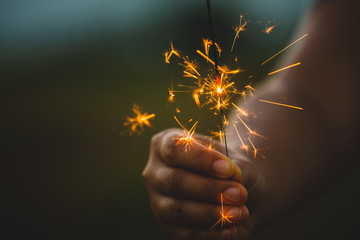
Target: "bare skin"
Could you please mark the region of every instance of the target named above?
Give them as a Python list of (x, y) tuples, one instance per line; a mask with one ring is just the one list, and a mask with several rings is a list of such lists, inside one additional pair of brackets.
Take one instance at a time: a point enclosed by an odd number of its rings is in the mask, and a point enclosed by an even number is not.
[[(357, 97), (359, 86), (356, 76), (358, 64), (360, 34), (353, 28), (349, 27), (360, 13), (359, 4), (354, 0), (339, 0), (326, 3), (314, 9), (308, 17), (296, 38), (307, 32), (308, 38), (289, 51), (279, 66), (286, 66), (300, 61), (302, 65), (279, 73), (258, 87), (254, 97), (239, 106), (260, 116), (248, 122), (250, 127), (270, 139), (254, 138), (253, 143), (259, 149), (268, 148), (265, 160), (258, 156), (255, 161), (242, 150), (236, 135), (229, 137), (229, 156), (233, 161), (225, 157), (221, 144), (215, 144), (216, 151), (207, 149), (207, 137), (197, 135), (189, 152), (183, 153), (184, 146), (175, 143), (182, 130), (169, 129), (153, 137), (148, 165), (144, 168), (143, 176), (149, 192), (152, 208), (157, 219), (164, 230), (173, 239), (235, 239), (238, 235), (243, 238), (252, 230), (263, 228), (292, 213), (300, 206), (312, 200), (321, 190), (340, 178), (355, 161), (354, 154), (359, 118), (360, 103)], [(232, 225), (213, 231), (208, 230), (219, 217), (219, 193), (224, 193), (227, 214), (232, 216)], [(263, 103), (257, 100), (279, 101), (280, 97), (287, 103), (302, 106), (304, 111), (295, 110)], [(248, 131), (238, 122), (237, 127), (242, 136), (248, 136)], [(235, 131), (230, 123), (229, 132)]]

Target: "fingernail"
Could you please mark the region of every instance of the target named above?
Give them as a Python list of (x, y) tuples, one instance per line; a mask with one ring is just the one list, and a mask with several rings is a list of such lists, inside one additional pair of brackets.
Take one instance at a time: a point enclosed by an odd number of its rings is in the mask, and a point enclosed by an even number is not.
[(228, 200), (234, 202), (239, 202), (240, 200), (240, 189), (235, 187), (231, 187), (233, 188), (229, 188), (224, 191), (224, 197)]
[(229, 209), (226, 213), (226, 215), (227, 215), (234, 221), (240, 221), (241, 219), (241, 212), (240, 208), (233, 208)]
[(228, 173), (230, 169), (230, 165), (228, 161), (224, 160), (216, 160), (213, 164), (213, 169), (216, 170), (214, 171), (220, 175), (227, 176), (228, 176)]

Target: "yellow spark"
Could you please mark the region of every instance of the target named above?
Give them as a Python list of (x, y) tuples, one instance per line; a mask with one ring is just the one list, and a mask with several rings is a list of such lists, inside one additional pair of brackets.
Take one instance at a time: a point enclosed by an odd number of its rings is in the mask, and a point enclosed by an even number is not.
[(176, 113), (180, 113), (181, 112), (179, 108), (176, 108)]
[(195, 61), (191, 61), (187, 58), (189, 57), (185, 57), (184, 59), (184, 63), (179, 63), (179, 65), (181, 65), (185, 67), (185, 71), (184, 72), (186, 71), (191, 73), (195, 72), (199, 77), (200, 75), (200, 73), (195, 69), (199, 66), (198, 65)]
[(174, 118), (181, 127), (183, 130), (184, 135), (180, 137), (176, 138), (177, 142), (176, 144), (184, 144), (185, 146), (185, 151), (186, 153), (189, 149), (190, 150), (193, 140), (193, 138), (192, 138), (195, 132), (196, 126), (197, 128), (198, 121), (196, 121), (192, 127), (188, 130), (184, 127), (176, 117), (175, 115)]
[(267, 34), (270, 34), (268, 33), (272, 32), (272, 30), (277, 26), (275, 23), (275, 25), (268, 27), (266, 26), (264, 31), (263, 32)]
[(224, 135), (223, 131), (219, 130), (220, 131), (213, 131), (209, 130), (210, 134), (214, 137), (212, 138), (219, 138), (220, 142), (222, 142), (223, 144), (224, 140)]
[(240, 69), (230, 70), (227, 66), (223, 65), (225, 66), (219, 66), (217, 67), (220, 72), (226, 74), (236, 74), (240, 72), (242, 72), (244, 71)]
[(248, 113), (244, 111), (244, 110), (240, 108), (236, 105), (233, 103), (232, 104), (238, 111), (239, 112), (243, 115), (246, 116), (248, 116)]
[(291, 105), (289, 105), (281, 103), (274, 102), (265, 100), (259, 99), (260, 102), (262, 102), (276, 105), (283, 106), (296, 109), (301, 110), (303, 110), (303, 108)]
[(256, 91), (256, 89), (255, 89), (250, 85), (252, 84), (249, 84), (245, 86), (245, 90), (246, 88), (249, 92), (252, 97), (253, 95), (252, 91)]
[(193, 96), (195, 102), (198, 108), (201, 109), (201, 104), (199, 98), (199, 94), (198, 93), (194, 93)]
[(242, 145), (242, 148), (246, 150), (247, 152), (248, 150), (248, 146), (244, 144), (244, 143), (240, 135), (236, 126), (236, 124), (234, 124), (234, 127), (238, 136), (239, 139)]
[(175, 96), (172, 86), (170, 90), (170, 88), (168, 89), (169, 95), (168, 102), (173, 102), (175, 97)]
[(209, 150), (213, 150), (214, 149), (215, 151), (214, 144), (212, 142), (212, 138), (210, 138), (209, 143), (207, 147)]
[(150, 119), (155, 117), (155, 114), (142, 113), (139, 106), (136, 104), (134, 104), (132, 109), (133, 113), (133, 116), (128, 116), (127, 115), (126, 120), (123, 125), (126, 126), (130, 126), (129, 133), (130, 135), (139, 134), (143, 132), (145, 126), (150, 127), (152, 127), (151, 123), (149, 121)]
[(199, 50), (195, 51), (199, 54), (209, 62), (214, 65), (215, 65), (214, 61), (213, 61), (206, 55)]
[(184, 70), (183, 73), (184, 71), (184, 75), (182, 76), (187, 77), (191, 77), (197, 79), (198, 79), (198, 77)]
[(271, 75), (278, 72), (288, 69), (301, 64), (300, 62), (293, 64), (282, 68), (272, 72), (268, 73), (268, 75)]
[(249, 127), (245, 123), (237, 113), (236, 115), (241, 122), (247, 129), (249, 132), (249, 134), (257, 136), (266, 140), (270, 140), (269, 139), (259, 134), (255, 131), (254, 131)]
[(232, 223), (232, 222), (229, 218), (233, 217), (229, 215), (227, 215), (225, 214), (223, 204), (223, 193), (221, 193), (221, 202), (220, 219), (209, 229), (212, 230), (217, 226), (220, 224), (221, 227), (225, 226), (224, 225)]
[(248, 21), (245, 21), (243, 24), (242, 21), (243, 17), (244, 16), (240, 15), (240, 24), (235, 26), (234, 28), (235, 32), (235, 35), (232, 46), (231, 51), (232, 53), (235, 43), (236, 39), (239, 38), (239, 33), (243, 31), (248, 30), (244, 27), (247, 25)]
[(203, 37), (203, 43), (206, 56), (210, 55), (209, 54), (209, 50), (211, 45), (212, 45), (212, 41), (208, 39), (204, 39)]
[(165, 62), (168, 63), (170, 63), (170, 58), (172, 55), (173, 54), (180, 58), (180, 53), (176, 50), (174, 49), (172, 41), (170, 41), (170, 46), (171, 46), (170, 50), (165, 52), (164, 54), (165, 58)]
[(215, 42), (215, 44), (218, 54), (219, 52), (219, 57), (221, 57), (221, 54), (222, 50), (219, 45)]
[(248, 139), (249, 141), (254, 150), (254, 160), (256, 158), (257, 152), (258, 151), (255, 147), (253, 143), (249, 137)]
[(261, 64), (262, 65), (263, 65), (267, 62), (271, 60), (271, 59), (275, 57), (288, 48), (299, 41), (307, 36), (309, 34), (306, 34), (304, 35), (290, 44), (284, 48), (268, 59)]

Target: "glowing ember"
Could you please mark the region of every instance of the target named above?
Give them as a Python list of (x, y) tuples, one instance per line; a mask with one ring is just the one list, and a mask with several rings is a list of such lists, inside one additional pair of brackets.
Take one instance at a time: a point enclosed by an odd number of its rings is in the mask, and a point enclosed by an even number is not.
[(132, 110), (133, 112), (133, 116), (128, 116), (126, 117), (126, 121), (124, 122), (124, 126), (128, 126), (130, 127), (129, 132), (130, 135), (140, 134), (144, 131), (144, 127), (147, 126), (148, 127), (152, 127), (152, 126), (149, 121), (151, 119), (155, 117), (155, 114), (142, 113), (140, 108), (138, 105), (134, 104)]

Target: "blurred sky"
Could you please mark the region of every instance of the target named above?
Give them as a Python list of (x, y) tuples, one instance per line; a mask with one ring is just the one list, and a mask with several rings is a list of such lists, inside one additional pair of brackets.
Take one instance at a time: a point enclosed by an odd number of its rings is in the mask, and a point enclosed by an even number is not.
[[(0, 171), (4, 184), (1, 211), (7, 223), (6, 228), (16, 238), (22, 236), (35, 236), (39, 239), (60, 239), (69, 238), (92, 239), (141, 239), (147, 237), (158, 239), (164, 238), (151, 213), (145, 188), (142, 183), (141, 174), (147, 160), (151, 135), (157, 132), (176, 125), (172, 118), (173, 110), (166, 102), (171, 81), (177, 82), (181, 77), (177, 64), (168, 65), (164, 63), (163, 52), (168, 49), (170, 38), (178, 49), (191, 57), (195, 56), (194, 51), (201, 46), (201, 38), (210, 36), (205, 1), (143, 0), (100, 1), (90, 0), (65, 0), (61, 1), (35, 0), (31, 1), (1, 1), (0, 6), (0, 49), (1, 135), (3, 139), (3, 166)], [(212, 2), (215, 32), (226, 54), (230, 49), (234, 34), (232, 27), (238, 23), (240, 13), (253, 21), (248, 30), (241, 36), (235, 49), (242, 67), (250, 71), (256, 70), (259, 63), (286, 45), (296, 29), (297, 24), (310, 5), (311, 1), (297, 0), (220, 0)], [(134, 102), (157, 114), (153, 129), (147, 130), (143, 135), (131, 137), (121, 135), (124, 116), (129, 113)], [(306, 214), (287, 225), (287, 234), (292, 231), (301, 231), (310, 212)], [(279, 23), (272, 34), (266, 35), (261, 32), (266, 21)], [(191, 114), (196, 110), (192, 102), (184, 100), (183, 109)], [(203, 131), (215, 126), (216, 120), (201, 121)], [(259, 82), (267, 71), (275, 65), (275, 61), (259, 72)], [(301, 239), (308, 234), (308, 230), (292, 239)]]

